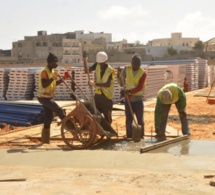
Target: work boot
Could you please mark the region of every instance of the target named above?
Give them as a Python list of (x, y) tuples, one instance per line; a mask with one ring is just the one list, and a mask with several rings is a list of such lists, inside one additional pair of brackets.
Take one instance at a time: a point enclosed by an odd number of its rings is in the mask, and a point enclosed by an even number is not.
[(41, 137), (41, 141), (42, 143), (46, 143), (49, 144), (50, 142), (50, 128), (43, 128), (42, 131)]
[(160, 135), (156, 135), (156, 138), (157, 142), (161, 142), (166, 140), (166, 135), (164, 134)]

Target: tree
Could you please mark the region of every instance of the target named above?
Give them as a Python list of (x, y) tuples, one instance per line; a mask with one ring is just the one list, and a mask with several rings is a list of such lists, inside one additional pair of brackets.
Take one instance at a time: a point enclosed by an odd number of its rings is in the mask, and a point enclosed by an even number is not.
[(136, 41), (135, 41), (134, 45), (136, 46), (140, 46), (141, 44), (142, 43), (138, 40)]
[(204, 43), (200, 40), (196, 42), (193, 48), (195, 51), (203, 51), (204, 47)]
[(167, 54), (168, 56), (172, 56), (177, 54), (177, 50), (172, 47), (169, 47), (167, 50)]

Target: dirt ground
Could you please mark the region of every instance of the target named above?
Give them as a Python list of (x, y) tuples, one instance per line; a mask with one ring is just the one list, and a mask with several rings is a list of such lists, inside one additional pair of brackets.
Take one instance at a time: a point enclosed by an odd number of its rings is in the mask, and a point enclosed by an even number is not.
[[(200, 97), (195, 95), (196, 91), (191, 91), (193, 92), (188, 92), (186, 93), (187, 101), (187, 110), (189, 125), (191, 133), (191, 134), (190, 138), (196, 140), (215, 140), (215, 104), (209, 104), (206, 102), (207, 98), (205, 97)], [(155, 108), (155, 103), (151, 103), (153, 104), (145, 104), (144, 120), (145, 124), (145, 134), (149, 134), (154, 131), (154, 112), (150, 111), (147, 111), (147, 108)], [(170, 111), (167, 125), (168, 125), (179, 131), (181, 131), (181, 125), (180, 121), (175, 105), (172, 105)], [(117, 117), (117, 119), (113, 120), (112, 127), (118, 131), (120, 135), (125, 135), (125, 116), (119, 116), (121, 117)], [(3, 132), (10, 131), (10, 126), (6, 126), (0, 130)], [(199, 90), (197, 91), (207, 91), (210, 89), (208, 88)], [(21, 129), (24, 127), (11, 127), (16, 129)]]
[[(195, 96), (195, 91), (191, 91), (193, 92), (188, 92), (186, 93), (187, 101), (187, 111), (189, 123), (191, 134), (190, 138), (196, 140), (215, 140), (215, 104), (209, 104), (206, 102), (207, 98), (205, 97), (201, 97)], [(179, 131), (181, 131), (181, 125), (177, 110), (176, 111), (175, 105), (172, 105), (171, 108), (168, 119), (168, 125)], [(154, 131), (154, 112), (144, 111), (145, 132), (150, 134), (152, 129), (153, 133)], [(113, 127), (117, 125), (119, 129), (123, 131), (125, 128), (124, 120), (125, 122), (124, 116), (123, 116), (119, 118), (113, 123)], [(145, 108), (154, 108), (156, 104), (151, 104), (149, 105), (145, 105)], [(208, 88), (198, 91), (207, 91), (210, 89)]]
[[(0, 179), (24, 178), (26, 181), (14, 182), (0, 182), (0, 193), (13, 195), (28, 193), (34, 195), (51, 195), (56, 194), (67, 195), (84, 195), (88, 194), (97, 195), (110, 195), (114, 194), (121, 195), (173, 195), (179, 195), (183, 194), (190, 195), (202, 194), (209, 195), (213, 194), (215, 189), (210, 183), (214, 178), (205, 179), (204, 176), (208, 174), (215, 175), (214, 169), (215, 159), (215, 155), (175, 155), (164, 153), (150, 153), (139, 154), (138, 152), (124, 151), (92, 150), (72, 151), (63, 151), (60, 149), (52, 149), (52, 142), (51, 144), (34, 150), (22, 149), (1, 149), (0, 154), (1, 158), (0, 163), (0, 170), (1, 174)], [(187, 93), (187, 110), (191, 134), (190, 139), (201, 140), (215, 140), (214, 128), (215, 124), (215, 116), (214, 105), (210, 105), (206, 103), (206, 97), (194, 97), (194, 91)], [(168, 125), (180, 131), (181, 129), (178, 115), (174, 105), (172, 106), (169, 117)], [(144, 115), (145, 127), (145, 131), (149, 133), (154, 129), (154, 112), (145, 111)], [(113, 122), (113, 127), (117, 126), (119, 131), (125, 134), (125, 117), (123, 115)], [(154, 108), (155, 103), (144, 107), (147, 108)]]

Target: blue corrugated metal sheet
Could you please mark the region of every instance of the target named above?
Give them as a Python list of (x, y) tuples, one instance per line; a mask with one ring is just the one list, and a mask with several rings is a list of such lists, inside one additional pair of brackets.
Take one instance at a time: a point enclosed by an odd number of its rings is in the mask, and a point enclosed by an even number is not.
[(39, 124), (43, 123), (44, 117), (43, 113), (43, 109), (41, 105), (34, 105), (26, 103), (17, 103), (1, 102), (0, 105), (0, 123), (6, 123), (11, 125), (20, 126), (26, 126)]

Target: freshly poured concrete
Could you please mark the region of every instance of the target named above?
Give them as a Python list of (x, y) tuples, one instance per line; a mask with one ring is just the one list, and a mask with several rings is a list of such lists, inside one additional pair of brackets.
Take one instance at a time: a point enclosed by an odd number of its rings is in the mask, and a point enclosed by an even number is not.
[[(215, 155), (210, 155), (202, 154), (203, 150), (196, 151), (202, 147), (209, 151), (210, 147), (215, 146), (208, 142), (196, 146), (197, 143), (191, 141), (182, 145), (188, 147), (188, 152), (186, 155), (180, 154), (181, 149), (181, 145), (174, 144), (173, 148), (168, 146), (165, 153), (163, 149), (141, 154), (138, 151), (138, 145), (144, 144), (143, 142), (134, 144), (123, 142), (116, 146), (118, 150), (99, 149), (93, 150), (73, 150), (67, 151), (51, 149), (51, 147), (31, 150), (13, 149), (1, 149), (0, 152), (0, 180), (11, 179), (25, 178), (27, 181), (13, 182), (0, 182), (0, 194), (11, 194), (51, 195), (55, 194), (68, 195), (83, 195), (90, 194), (94, 195), (98, 194), (105, 195), (115, 194), (120, 195), (130, 194), (134, 195), (169, 194), (179, 195), (183, 194), (194, 195), (199, 194), (210, 195), (214, 193), (215, 188), (209, 184), (212, 179), (205, 179), (203, 175), (210, 174), (215, 174)], [(126, 147), (133, 150), (126, 152)], [(196, 147), (195, 151), (193, 147)]]
[[(155, 149), (147, 152), (149, 153), (165, 153), (181, 155), (215, 155), (215, 141), (192, 140), (186, 139), (188, 140), (185, 140), (174, 143)], [(156, 143), (156, 141), (153, 137), (153, 139), (149, 138), (145, 138), (145, 140), (141, 140), (141, 141), (136, 143), (132, 141), (114, 141), (110, 140), (99, 146), (98, 147), (97, 149), (113, 150), (122, 151), (127, 151), (140, 152), (140, 148), (141, 148), (152, 145)]]

